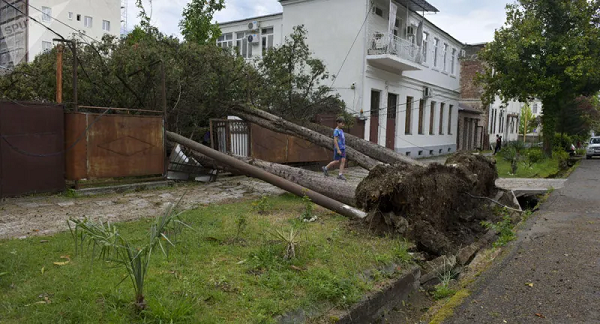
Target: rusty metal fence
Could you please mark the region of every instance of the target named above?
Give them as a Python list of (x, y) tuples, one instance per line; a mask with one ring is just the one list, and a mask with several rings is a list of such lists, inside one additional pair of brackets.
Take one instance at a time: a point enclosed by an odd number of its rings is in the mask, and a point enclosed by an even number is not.
[[(153, 175), (165, 175), (166, 158), (163, 122), (163, 116), (130, 115), (124, 114), (100, 115), (102, 114), (77, 112), (65, 114), (66, 129), (65, 140), (67, 145), (71, 145), (77, 141), (80, 134), (85, 133), (85, 138), (77, 143), (66, 155), (66, 176), (68, 180), (96, 179)], [(112, 108), (105, 108), (111, 110), (116, 110)]]
[(50, 104), (6, 102), (0, 100), (0, 197), (8, 197), (34, 193), (63, 191), (65, 187), (64, 170), (65, 170), (64, 119), (63, 106)]

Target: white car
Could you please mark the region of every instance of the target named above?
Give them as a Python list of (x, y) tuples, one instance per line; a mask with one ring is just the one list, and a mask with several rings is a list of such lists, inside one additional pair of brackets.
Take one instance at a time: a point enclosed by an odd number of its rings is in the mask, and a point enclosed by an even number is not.
[(586, 159), (590, 159), (594, 156), (600, 156), (600, 137), (592, 137), (587, 148), (586, 155)]

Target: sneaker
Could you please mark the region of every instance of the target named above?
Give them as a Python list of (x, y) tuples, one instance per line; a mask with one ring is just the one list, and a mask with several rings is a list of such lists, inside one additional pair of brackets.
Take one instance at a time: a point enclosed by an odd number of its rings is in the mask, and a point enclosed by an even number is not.
[(338, 179), (345, 181), (347, 181), (346, 177), (342, 174), (339, 174), (337, 178)]
[(328, 177), (328, 170), (325, 166), (323, 168), (322, 166), (323, 175), (324, 173), (325, 177)]

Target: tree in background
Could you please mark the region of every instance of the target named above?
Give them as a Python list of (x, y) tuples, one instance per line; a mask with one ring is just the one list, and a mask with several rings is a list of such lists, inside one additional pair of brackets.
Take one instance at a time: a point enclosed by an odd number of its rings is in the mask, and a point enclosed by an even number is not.
[[(526, 130), (528, 132), (526, 133), (531, 133), (538, 126), (537, 119), (534, 115), (529, 105), (530, 104), (525, 104), (521, 109), (521, 116), (519, 122), (520, 123), (519, 128), (519, 134), (524, 134)], [(527, 127), (525, 131), (525, 128), (526, 123), (527, 123)]]
[(597, 96), (587, 97), (581, 97), (577, 98), (568, 104), (562, 109), (560, 118), (561, 122), (557, 129), (560, 134), (563, 134), (577, 137), (581, 142), (581, 139), (585, 140), (593, 129), (597, 127), (600, 122), (600, 108)]
[(600, 0), (577, 0), (567, 1), (545, 0), (520, 0), (516, 3), (507, 5), (507, 20), (504, 26), (496, 31), (494, 39), (479, 55), (488, 64), (485, 72), (478, 77), (484, 88), (483, 102), (490, 103), (497, 94), (505, 101), (513, 99), (525, 102), (534, 97), (541, 99), (544, 107), (542, 122), (544, 130), (544, 151), (549, 157), (552, 153), (552, 143), (563, 108), (579, 96), (588, 96), (600, 90), (600, 69), (598, 69), (600, 53)]
[(250, 98), (252, 103), (284, 118), (298, 121), (307, 120), (319, 113), (334, 113), (339, 114), (344, 111), (344, 103), (339, 99), (339, 95), (333, 93), (332, 88), (321, 83), (329, 80), (330, 76), (323, 61), (312, 57), (308, 46), (306, 42), (307, 32), (304, 26), (296, 26), (280, 47), (271, 49), (264, 53), (262, 60), (258, 62), (258, 72), (261, 79), (256, 85), (255, 95)]
[(215, 43), (217, 39), (221, 34), (220, 27), (212, 22), (215, 12), (219, 11), (225, 8), (224, 0), (192, 0), (185, 7), (182, 14), (183, 18), (179, 24), (181, 32), (186, 41), (201, 44)]

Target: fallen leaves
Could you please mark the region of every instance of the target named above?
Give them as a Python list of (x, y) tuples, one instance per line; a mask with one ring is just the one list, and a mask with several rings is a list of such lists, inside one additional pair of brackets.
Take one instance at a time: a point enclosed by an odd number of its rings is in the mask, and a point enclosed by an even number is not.
[(53, 264), (59, 266), (63, 266), (69, 263), (71, 260), (69, 255), (63, 255), (65, 256), (60, 256), (61, 259), (65, 259), (68, 261), (57, 262), (53, 262)]
[(532, 287), (535, 285), (532, 283), (525, 283), (526, 286)]
[(544, 315), (540, 313), (539, 313), (534, 314), (538, 317), (542, 318), (546, 318), (545, 317)]

